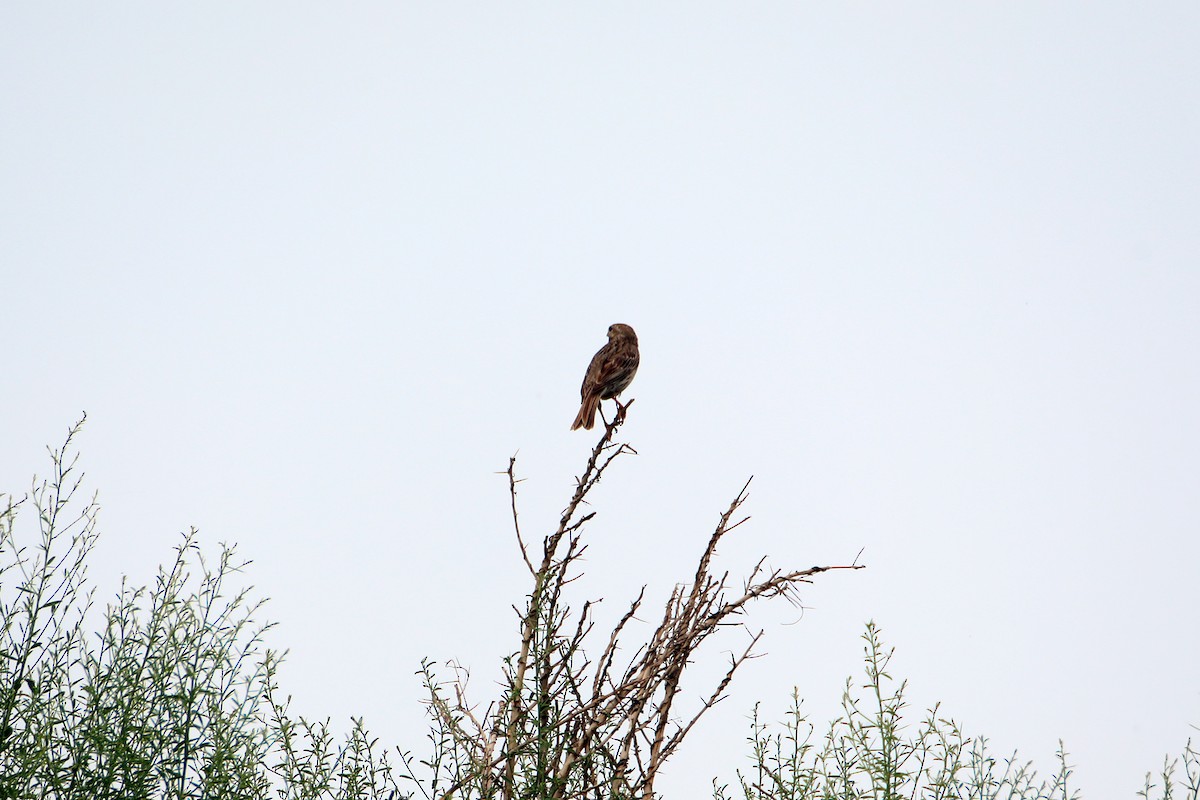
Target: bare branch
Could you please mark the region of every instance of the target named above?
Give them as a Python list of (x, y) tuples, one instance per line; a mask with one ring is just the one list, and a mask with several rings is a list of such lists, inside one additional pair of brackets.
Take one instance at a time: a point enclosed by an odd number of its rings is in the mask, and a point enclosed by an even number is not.
[(514, 528), (523, 560), (531, 574), (537, 574), (529, 557), (525, 543), (521, 533), (518, 516), (516, 485), (518, 481), (515, 476), (516, 455), (510, 457), (509, 464), (506, 472), (509, 482), (511, 510)]
[(646, 587), (642, 588), (604, 639), (598, 660), (589, 658), (585, 649), (595, 627), (591, 600), (574, 613), (563, 599), (566, 587), (583, 576), (571, 567), (585, 553), (584, 528), (596, 512), (579, 513), (589, 494), (617, 458), (637, 451), (613, 439), (633, 401), (619, 409), (593, 448), (554, 530), (545, 536), (540, 565), (531, 560), (518, 522), (514, 456), (507, 470), (514, 528), (523, 559), (533, 581), (523, 609), (518, 608), (521, 641), (517, 652), (508, 659), (502, 697), (479, 716), (467, 700), (467, 672), (456, 669), (449, 697), (436, 685), (431, 689), (431, 710), (462, 752), (454, 779), (437, 797), (448, 800), (467, 785), (485, 788), (489, 797), (543, 796), (566, 800), (604, 793), (653, 800), (656, 776), (706, 712), (723, 699), (738, 669), (751, 658), (764, 632), (753, 633), (746, 648), (731, 658), (723, 677), (677, 722), (684, 675), (704, 642), (721, 628), (734, 626), (753, 600), (780, 597), (798, 603), (797, 588), (826, 571), (863, 569), (857, 558), (845, 566), (816, 566), (800, 570), (767, 570), (765, 556), (754, 565), (733, 599), (726, 596), (730, 572), (712, 573), (717, 547), (723, 537), (750, 519), (738, 513), (748, 498), (749, 479), (722, 514), (697, 561), (690, 585), (675, 585), (656, 624), (626, 656), (621, 645), (644, 602)]

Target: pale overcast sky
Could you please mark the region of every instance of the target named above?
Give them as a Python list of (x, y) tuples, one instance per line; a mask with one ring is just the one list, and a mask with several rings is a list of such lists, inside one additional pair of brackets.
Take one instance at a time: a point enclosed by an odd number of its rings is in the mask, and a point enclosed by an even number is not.
[[(803, 595), (808, 610), (758, 608), (767, 656), (747, 665), (731, 697), (694, 731), (662, 787), (668, 797), (702, 797), (746, 763), (747, 717), (755, 700), (780, 719), (796, 685), (819, 726), (835, 714), (845, 677), (860, 674), (862, 626), (874, 618), (897, 650), (893, 673), (909, 679), (914, 724), (932, 702), (1003, 754), (1017, 747), (1047, 772), (1061, 737), (1089, 797), (1126, 797), (1200, 726), (1200, 422), (1200, 4), (1172, 3), (709, 4), (269, 3), (7, 3), (0, 12), (0, 334), (5, 362), (0, 388), (0, 489), (20, 493), (84, 409), (83, 462), (104, 506), (94, 575), (101, 599), (115, 593), (120, 573), (146, 583), (189, 525), (209, 544), (237, 542), (289, 657), (281, 676), (299, 711), (343, 725), (359, 714), (383, 740), (422, 752), (425, 726), (415, 671), (423, 657), (469, 664), (480, 700), (491, 692), (525, 586), (500, 471), (516, 451), (526, 532), (550, 531), (596, 436), (569, 430), (585, 365), (613, 321), (634, 326), (643, 352), (624, 438), (638, 449), (598, 489), (583, 597), (604, 597), (613, 612), (645, 582), (656, 604), (685, 579), (719, 514), (751, 473), (750, 521), (722, 549), (724, 565), (738, 574), (766, 553), (777, 567), (848, 563), (863, 547), (868, 570), (823, 576)], [(732, 630), (706, 656), (716, 664), (745, 637)]]

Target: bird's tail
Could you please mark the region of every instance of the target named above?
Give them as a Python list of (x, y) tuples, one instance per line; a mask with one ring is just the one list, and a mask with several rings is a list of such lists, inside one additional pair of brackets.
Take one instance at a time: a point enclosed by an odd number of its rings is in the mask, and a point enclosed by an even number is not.
[(571, 430), (582, 428), (590, 430), (594, 427), (594, 423), (595, 417), (600, 401), (598, 394), (591, 394), (584, 398), (577, 416), (571, 426)]

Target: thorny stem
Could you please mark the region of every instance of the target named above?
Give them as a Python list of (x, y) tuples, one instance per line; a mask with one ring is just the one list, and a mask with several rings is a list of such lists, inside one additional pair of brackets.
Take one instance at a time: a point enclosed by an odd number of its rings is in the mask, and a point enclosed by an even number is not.
[[(653, 800), (656, 775), (703, 714), (723, 698), (736, 670), (750, 657), (763, 632), (754, 633), (741, 655), (733, 656), (723, 677), (684, 724), (670, 722), (683, 675), (702, 642), (755, 599), (783, 596), (793, 600), (797, 587), (819, 573), (837, 569), (861, 569), (864, 565), (818, 566), (786, 572), (775, 570), (758, 580), (764, 561), (755, 566), (739, 597), (726, 600), (727, 572), (715, 577), (710, 571), (719, 541), (750, 518), (733, 519), (748, 497), (749, 479), (722, 515), (697, 563), (691, 587), (676, 586), (648, 640), (619, 668), (620, 639), (644, 602), (644, 587), (612, 630), (597, 662), (589, 661), (582, 646), (592, 630), (591, 603), (586, 603), (568, 628), (570, 609), (560, 604), (564, 587), (579, 576), (571, 576), (569, 566), (583, 554), (582, 529), (595, 513), (578, 514), (581, 505), (616, 457), (637, 451), (613, 439), (631, 403), (621, 406), (596, 443), (554, 530), (544, 538), (542, 559), (535, 567), (519, 525), (516, 497), (515, 455), (507, 469), (513, 525), (524, 562), (534, 581), (521, 621), (521, 644), (508, 676), (503, 699), (478, 720), (465, 699), (461, 677), (452, 703), (435, 692), (434, 713), (458, 729), (458, 721), (468, 721), (476, 730), (457, 741), (471, 752), (469, 774), (460, 773), (439, 798), (448, 800), (471, 781), (481, 780), (485, 790), (499, 782), (500, 796), (508, 800), (529, 795), (566, 799), (581, 797), (606, 785), (613, 796), (635, 796)], [(498, 739), (503, 742), (499, 755), (494, 751)]]

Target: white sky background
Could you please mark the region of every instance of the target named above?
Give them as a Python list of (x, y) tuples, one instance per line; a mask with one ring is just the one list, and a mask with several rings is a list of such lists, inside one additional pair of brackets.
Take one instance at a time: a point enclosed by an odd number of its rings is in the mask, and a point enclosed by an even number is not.
[[(290, 656), (282, 677), (298, 711), (342, 725), (358, 714), (386, 741), (425, 752), (417, 668), (422, 656), (471, 665), (478, 699), (490, 697), (524, 587), (500, 469), (519, 451), (522, 521), (530, 535), (550, 530), (597, 436), (569, 430), (585, 365), (613, 321), (635, 326), (644, 353), (624, 438), (638, 448), (597, 490), (583, 597), (605, 596), (609, 614), (649, 582), (652, 620), (672, 583), (686, 580), (718, 514), (752, 473), (751, 520), (722, 548), (723, 566), (742, 573), (763, 553), (781, 568), (850, 562), (862, 547), (869, 570), (821, 577), (796, 610), (758, 608), (768, 656), (748, 664), (731, 697), (695, 730), (662, 787), (668, 797), (701, 797), (747, 763), (747, 715), (756, 700), (779, 719), (796, 684), (820, 727), (835, 714), (844, 678), (861, 675), (861, 631), (873, 617), (897, 652), (892, 674), (909, 679), (913, 724), (933, 701), (1003, 754), (1015, 747), (1048, 772), (1060, 736), (1090, 797), (1127, 796), (1200, 726), (1200, 509), (1200, 364), (1200, 7), (1193, 3), (678, 4), (616, 6), (263, 3), (191, 6), (6, 4), (0, 16), (0, 340), (2, 344), (0, 489), (19, 493), (84, 409), (83, 462), (105, 508), (93, 576), (107, 598), (123, 572), (145, 583), (191, 524), (209, 546), (235, 540)], [(706, 655), (715, 666), (746, 639), (733, 630)]]

